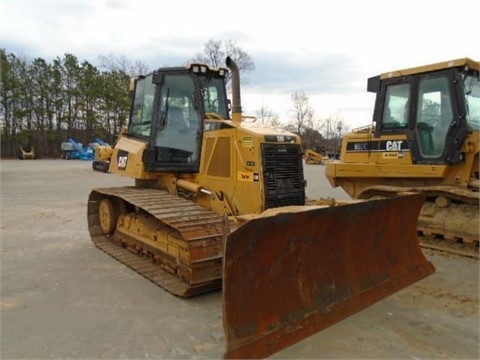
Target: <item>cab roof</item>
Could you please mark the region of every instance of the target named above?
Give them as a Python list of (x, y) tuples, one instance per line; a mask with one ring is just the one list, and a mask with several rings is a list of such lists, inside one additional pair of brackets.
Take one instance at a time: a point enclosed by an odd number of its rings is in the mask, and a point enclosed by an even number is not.
[(471, 69), (478, 71), (480, 70), (480, 62), (476, 61), (469, 58), (459, 58), (461, 59), (450, 60), (442, 62), (426, 65), (388, 72), (384, 73), (380, 75), (380, 79), (386, 79), (404, 76), (435, 71), (445, 69), (456, 67), (462, 67), (467, 66)]

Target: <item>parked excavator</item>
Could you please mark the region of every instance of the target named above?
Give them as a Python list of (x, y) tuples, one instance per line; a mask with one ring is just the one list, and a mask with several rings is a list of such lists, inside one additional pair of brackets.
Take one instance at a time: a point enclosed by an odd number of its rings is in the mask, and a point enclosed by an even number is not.
[(332, 186), (341, 186), (352, 198), (365, 199), (393, 196), (405, 191), (424, 193), (427, 199), (418, 218), (418, 229), (423, 246), (461, 254), (478, 258), (480, 225), (479, 214), (480, 86), (480, 62), (467, 58), (454, 60), (385, 73), (368, 79), (367, 91), (377, 93), (373, 115), (373, 125), (357, 129), (343, 137), (340, 160), (326, 165), (326, 174)]
[[(211, 68), (203, 64), (191, 64), (184, 67), (162, 68), (132, 81), (133, 98), (128, 129), (119, 136), (110, 157), (109, 172), (136, 179), (133, 186), (93, 189), (88, 199), (88, 226), (92, 241), (99, 248), (174, 295), (188, 297), (222, 288), (224, 329), (227, 345), (225, 358), (264, 358), (355, 313), (434, 272), (434, 267), (425, 257), (416, 239), (416, 220), (425, 197), (420, 194), (403, 194), (385, 200), (355, 201), (334, 206), (306, 203), (301, 140), (298, 135), (261, 124), (241, 113), (239, 68), (231, 58), (227, 58), (227, 68)], [(232, 78), (232, 101), (227, 99), (226, 77), (230, 70)]]

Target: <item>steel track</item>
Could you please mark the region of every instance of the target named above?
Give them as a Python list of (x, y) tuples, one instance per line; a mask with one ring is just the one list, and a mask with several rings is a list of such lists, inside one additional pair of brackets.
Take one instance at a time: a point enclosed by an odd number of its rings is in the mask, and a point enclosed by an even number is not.
[[(224, 217), (203, 208), (199, 205), (171, 195), (164, 191), (134, 187), (121, 187), (118, 188), (94, 189), (90, 195), (88, 206), (88, 223), (91, 239), (98, 248), (154, 283), (175, 295), (182, 297), (188, 297), (222, 288), (222, 281), (221, 277), (222, 265)], [(191, 272), (198, 268), (202, 271), (203, 263), (213, 264), (218, 274), (214, 279), (200, 283), (189, 284), (171, 269), (166, 272), (165, 257), (171, 260), (172, 256), (164, 253), (144, 242), (140, 241), (129, 235), (116, 231), (110, 235), (105, 235), (100, 225), (99, 214), (99, 204), (102, 198), (120, 199), (124, 207), (133, 207), (137, 211), (141, 210), (153, 216), (159, 223), (167, 225), (169, 231), (177, 231), (183, 238), (186, 248), (193, 251), (203, 250), (206, 246), (216, 246), (220, 249), (217, 256), (203, 259), (196, 256)]]

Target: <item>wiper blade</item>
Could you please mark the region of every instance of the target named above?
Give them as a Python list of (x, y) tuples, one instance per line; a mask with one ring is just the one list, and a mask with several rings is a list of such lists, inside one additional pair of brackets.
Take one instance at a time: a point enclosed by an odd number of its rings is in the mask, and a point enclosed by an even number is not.
[(159, 123), (157, 127), (158, 130), (162, 130), (165, 126), (168, 114), (169, 108), (169, 101), (170, 95), (169, 96), (170, 90), (171, 89), (167, 88), (167, 92), (165, 102), (165, 110), (166, 111), (162, 112), (162, 117), (161, 115)]

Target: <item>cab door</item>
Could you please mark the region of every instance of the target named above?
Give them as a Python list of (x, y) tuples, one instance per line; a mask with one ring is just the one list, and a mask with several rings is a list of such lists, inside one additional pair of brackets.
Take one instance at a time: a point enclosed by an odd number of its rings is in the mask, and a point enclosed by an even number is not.
[(410, 104), (408, 108), (408, 131), (414, 163), (425, 164), (452, 164), (462, 160), (460, 149), (467, 135), (467, 129), (464, 114), (458, 111), (465, 108), (464, 99), (459, 95), (464, 93), (461, 88), (462, 81), (454, 81), (457, 76), (456, 70), (450, 70), (430, 74), (420, 75), (415, 79)]

